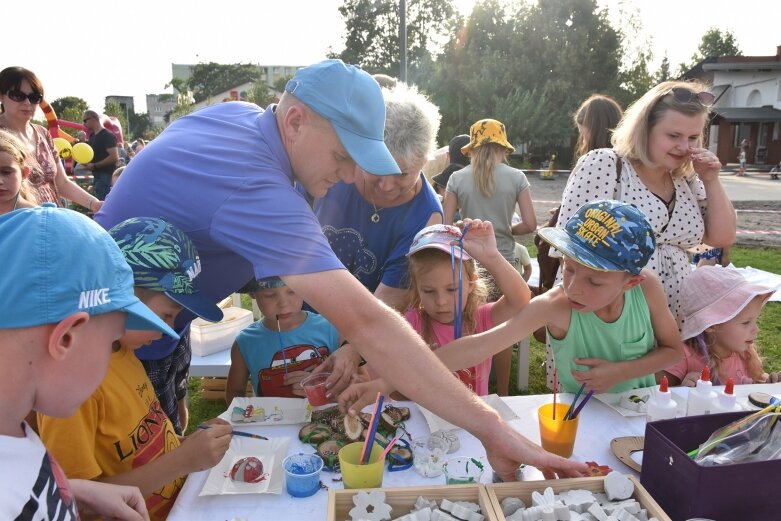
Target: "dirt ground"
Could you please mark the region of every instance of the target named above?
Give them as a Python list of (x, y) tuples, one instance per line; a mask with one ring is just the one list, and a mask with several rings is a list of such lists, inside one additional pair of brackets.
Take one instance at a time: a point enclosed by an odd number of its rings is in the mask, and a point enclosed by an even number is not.
[[(750, 200), (748, 201), (734, 201), (733, 204), (738, 212), (737, 227), (739, 231), (781, 231), (781, 201), (772, 201)], [(558, 205), (566, 183), (567, 175), (559, 174), (552, 180), (542, 180), (536, 172), (527, 172), (539, 226), (546, 223), (550, 216), (549, 210)], [(738, 233), (736, 244), (743, 246), (760, 246), (781, 248), (781, 234), (742, 234)], [(520, 237), (520, 242), (528, 244), (533, 242), (533, 234)], [(770, 211), (779, 213), (765, 213), (761, 211)]]

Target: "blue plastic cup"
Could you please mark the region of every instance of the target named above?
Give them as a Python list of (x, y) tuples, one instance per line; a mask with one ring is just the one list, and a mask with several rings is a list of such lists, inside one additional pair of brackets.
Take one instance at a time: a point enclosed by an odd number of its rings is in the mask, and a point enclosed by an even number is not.
[(287, 492), (294, 497), (308, 497), (316, 493), (320, 487), (320, 473), (323, 467), (323, 460), (319, 455), (315, 454), (298, 453), (286, 457), (283, 462)]

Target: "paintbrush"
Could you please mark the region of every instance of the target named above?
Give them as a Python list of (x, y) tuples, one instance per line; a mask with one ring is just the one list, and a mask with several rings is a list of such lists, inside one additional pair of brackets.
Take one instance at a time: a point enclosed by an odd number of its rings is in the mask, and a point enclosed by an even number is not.
[[(231, 434), (235, 436), (239, 436), (244, 437), (264, 440), (268, 440), (270, 439), (261, 435), (250, 433), (242, 431), (232, 430)], [(199, 429), (203, 429), (203, 430), (211, 428), (211, 425), (201, 424), (196, 427)]]

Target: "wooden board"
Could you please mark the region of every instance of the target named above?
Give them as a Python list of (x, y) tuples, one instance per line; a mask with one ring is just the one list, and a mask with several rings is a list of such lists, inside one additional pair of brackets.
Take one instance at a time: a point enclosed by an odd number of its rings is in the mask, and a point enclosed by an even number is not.
[[(452, 501), (467, 501), (479, 504), (486, 521), (495, 521), (495, 515), (484, 485), (476, 484), (443, 486), (384, 488), (378, 489), (386, 493), (386, 503), (392, 507), (391, 517), (394, 519), (410, 512), (417, 498), (421, 496), (429, 500), (439, 500), (446, 498)], [(329, 490), (327, 521), (350, 521), (349, 511), (354, 507), (352, 496), (360, 490)]]
[[(604, 477), (580, 478), (490, 484), (486, 485), (486, 490), (491, 502), (496, 521), (507, 521), (502, 512), (501, 501), (507, 497), (517, 497), (524, 501), (527, 506), (531, 506), (531, 496), (533, 491), (543, 492), (547, 487), (551, 487), (555, 493), (578, 489), (604, 493)], [(638, 501), (643, 508), (647, 509), (649, 518), (655, 517), (660, 521), (671, 521), (671, 519), (642, 486), (638, 480), (632, 476), (627, 476), (636, 488), (632, 498)]]

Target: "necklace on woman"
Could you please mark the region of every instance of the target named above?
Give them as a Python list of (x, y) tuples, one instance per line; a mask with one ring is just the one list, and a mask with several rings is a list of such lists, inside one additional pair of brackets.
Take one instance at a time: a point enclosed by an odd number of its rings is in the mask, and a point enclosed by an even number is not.
[[(379, 213), (383, 208), (378, 208), (371, 197), (369, 200), (374, 208), (374, 211), (370, 218), (371, 222), (376, 224), (380, 221), (380, 217)], [(369, 198), (369, 195), (366, 189), (366, 183), (364, 177), (364, 192), (367, 198)]]

